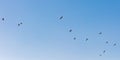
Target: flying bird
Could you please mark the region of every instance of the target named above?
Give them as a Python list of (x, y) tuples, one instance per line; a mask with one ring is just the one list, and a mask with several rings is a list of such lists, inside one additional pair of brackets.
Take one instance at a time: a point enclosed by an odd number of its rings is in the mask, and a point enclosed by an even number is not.
[(19, 24), (24, 24), (22, 22)]
[(20, 24), (17, 25), (20, 26)]
[(62, 15), (59, 19), (61, 19), (59, 20), (63, 19), (63, 17)]
[(2, 18), (2, 22), (3, 21), (6, 19)]
[(70, 29), (69, 32), (72, 32), (72, 29)]
[(17, 26), (19, 26), (24, 23), (21, 22), (17, 24), (19, 25)]
[(102, 56), (102, 54), (101, 54), (98, 56)]
[(116, 46), (118, 44), (114, 43), (113, 46)]
[(102, 52), (105, 53), (107, 51), (105, 50)]
[(99, 32), (100, 36), (102, 33), (103, 32)]
[(72, 38), (75, 40), (76, 40), (76, 37)]
[(88, 41), (88, 39), (87, 37), (85, 41)]
[(106, 45), (107, 44), (110, 42), (106, 41)]

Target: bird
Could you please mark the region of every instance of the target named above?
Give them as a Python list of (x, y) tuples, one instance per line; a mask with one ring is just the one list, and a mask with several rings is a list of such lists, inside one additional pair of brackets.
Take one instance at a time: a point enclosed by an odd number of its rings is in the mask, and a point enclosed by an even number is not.
[(21, 21), (20, 24), (23, 24)]
[(102, 54), (99, 54), (99, 56), (102, 56)]
[(19, 26), (24, 23), (21, 22), (17, 24), (19, 25), (17, 26)]
[(107, 50), (103, 50), (103, 53), (107, 52), (105, 51)]
[(99, 35), (103, 34), (101, 33), (103, 32), (99, 32)]
[(86, 41), (88, 41), (88, 38), (86, 38)]
[(76, 37), (72, 38), (75, 40), (76, 40)]
[(63, 17), (62, 15), (59, 19), (61, 19), (59, 20), (63, 19)]
[(108, 41), (106, 41), (106, 44), (108, 44)]
[(3, 21), (6, 19), (2, 18), (2, 22)]
[(116, 46), (118, 44), (114, 43), (113, 46)]
[(20, 24), (17, 25), (20, 26)]
[(69, 32), (72, 32), (72, 29), (70, 29)]

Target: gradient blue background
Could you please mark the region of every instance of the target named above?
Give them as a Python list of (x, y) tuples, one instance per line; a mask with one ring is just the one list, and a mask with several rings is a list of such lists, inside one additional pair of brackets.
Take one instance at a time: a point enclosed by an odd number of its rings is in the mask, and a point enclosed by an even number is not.
[[(0, 0), (0, 18), (4, 17), (5, 21), (0, 20), (0, 60), (120, 60), (120, 9), (120, 0)], [(104, 49), (107, 52), (100, 57), (99, 54), (101, 54)], [(22, 23), (24, 24), (19, 27), (16, 25), (20, 22), (24, 22)], [(67, 31), (72, 28), (73, 30), (72, 34)], [(89, 37), (89, 41), (85, 42), (85, 37)], [(61, 20), (59, 20), (60, 15), (65, 17)], [(113, 47), (113, 43), (117, 43), (117, 46)], [(74, 35), (76, 38), (77, 36), (77, 40), (73, 40)], [(104, 32), (103, 33), (102, 35), (97, 34), (100, 32)], [(105, 44), (105, 41), (109, 41), (109, 44)]]

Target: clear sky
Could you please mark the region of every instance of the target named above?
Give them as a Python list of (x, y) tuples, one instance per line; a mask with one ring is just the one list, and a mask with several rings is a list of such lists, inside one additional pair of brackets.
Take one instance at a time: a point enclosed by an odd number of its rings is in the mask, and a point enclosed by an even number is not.
[[(0, 51), (0, 60), (120, 60), (120, 0), (0, 0)], [(22, 25), (18, 27), (17, 24), (21, 22), (23, 22), (23, 24)], [(65, 17), (61, 20), (59, 20), (60, 15)], [(103, 54), (103, 50), (107, 50), (105, 54)], [(70, 32), (69, 33), (69, 29), (71, 29), (74, 31)], [(75, 37), (78, 39), (74, 40), (73, 41), (73, 37)], [(89, 39), (86, 43), (85, 39), (87, 38)], [(101, 36), (97, 33), (102, 32)], [(108, 45), (104, 42), (109, 41)], [(2, 21), (2, 18), (5, 18), (5, 21)], [(117, 45), (113, 46), (114, 43), (118, 44)], [(101, 54), (103, 56), (98, 56)]]

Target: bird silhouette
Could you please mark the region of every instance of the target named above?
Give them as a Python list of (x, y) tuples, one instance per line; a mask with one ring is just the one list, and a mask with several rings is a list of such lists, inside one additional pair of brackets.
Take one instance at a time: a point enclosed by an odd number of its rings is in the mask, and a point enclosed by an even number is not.
[(103, 50), (103, 53), (107, 52), (105, 51), (107, 50)]
[(19, 26), (24, 23), (21, 22), (17, 24), (19, 25), (17, 26)]
[(76, 37), (72, 38), (75, 40), (76, 40)]
[(20, 24), (23, 24), (21, 21)]
[(3, 21), (6, 19), (2, 18), (2, 22)]
[(110, 42), (106, 41), (106, 45), (107, 44)]
[(63, 17), (62, 15), (59, 19), (61, 19), (59, 20), (63, 19)]
[(85, 41), (88, 41), (88, 39), (87, 37)]
[(102, 56), (102, 54), (99, 54), (99, 56)]
[(99, 35), (103, 34), (101, 33), (103, 32), (99, 32)]
[(113, 46), (116, 46), (118, 44), (114, 43)]
[(20, 26), (20, 24), (17, 25)]
[(72, 32), (72, 29), (70, 29), (69, 32)]

